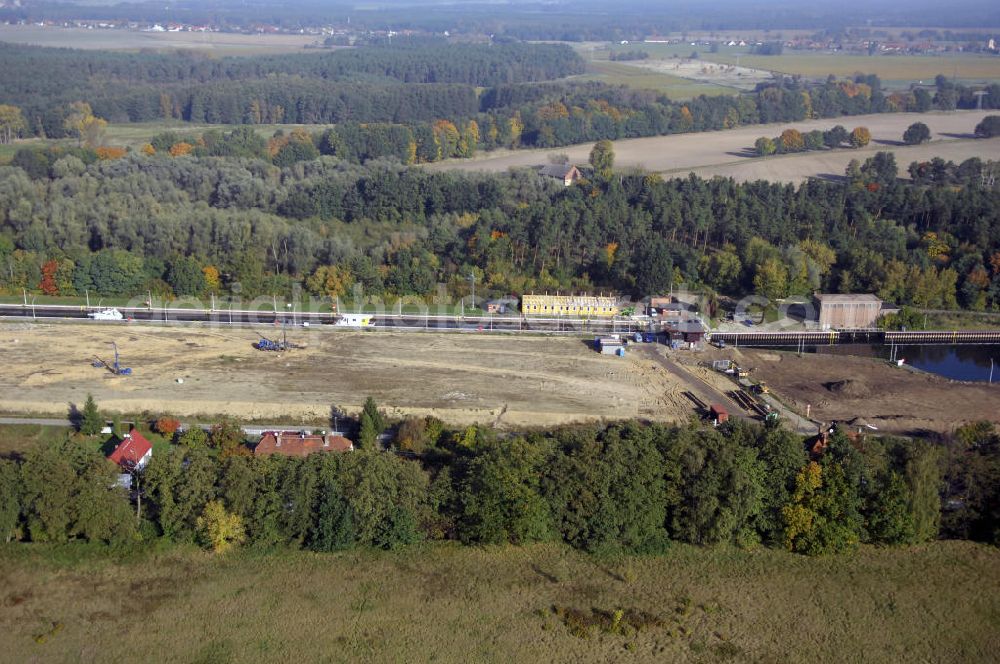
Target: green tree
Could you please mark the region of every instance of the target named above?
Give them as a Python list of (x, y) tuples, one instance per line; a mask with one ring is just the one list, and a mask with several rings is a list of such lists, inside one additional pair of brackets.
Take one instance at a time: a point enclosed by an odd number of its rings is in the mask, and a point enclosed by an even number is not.
[(784, 264), (777, 259), (769, 258), (757, 267), (753, 280), (755, 292), (771, 300), (775, 300), (787, 296), (788, 286), (788, 271)]
[(74, 502), (74, 490), (76, 486), (76, 474), (68, 453), (67, 445), (36, 446), (27, 453), (21, 467), (21, 477), (23, 489), (23, 509), (28, 535), (34, 542), (63, 542), (67, 540), (73, 520)]
[(755, 142), (754, 148), (757, 155), (762, 157), (774, 154), (776, 150), (775, 142), (771, 138), (765, 137), (759, 137)]
[(177, 441), (180, 446), (191, 448), (203, 448), (207, 446), (208, 442), (208, 433), (199, 426), (194, 425), (187, 428), (179, 435)]
[(915, 529), (910, 505), (912, 500), (909, 489), (903, 478), (893, 471), (889, 471), (878, 479), (874, 489), (871, 503), (866, 511), (868, 515), (866, 529), (869, 540), (873, 542), (893, 545), (911, 543), (915, 540)]
[(590, 153), (589, 160), (590, 165), (593, 167), (595, 175), (599, 178), (606, 181), (611, 178), (613, 170), (615, 155), (612, 142), (609, 140), (600, 140), (595, 144)]
[(70, 534), (92, 541), (100, 541), (108, 543), (124, 542), (135, 536), (135, 519), (129, 503), (128, 494), (121, 488), (116, 485), (117, 472), (113, 465), (108, 463), (104, 457), (98, 453), (92, 453), (83, 462), (83, 467), (78, 470), (73, 499), (73, 522)]
[(83, 409), (80, 414), (79, 429), (80, 433), (90, 436), (99, 434), (105, 425), (105, 419), (98, 409), (97, 405), (92, 395), (88, 393)]
[(368, 396), (363, 406), (362, 411), (362, 415), (368, 415), (378, 434), (380, 434), (386, 429), (386, 423), (385, 419), (373, 397)]
[(513, 440), (501, 441), (481, 447), (469, 464), (459, 495), (460, 504), (459, 535), (462, 541), (494, 544), (509, 542), (518, 544), (545, 539), (551, 534), (551, 520), (547, 506), (539, 491), (539, 476), (545, 457), (543, 449), (519, 437)]
[(21, 518), (22, 492), (21, 480), (17, 463), (7, 459), (0, 459), (0, 535), (4, 542), (9, 542), (16, 537)]
[(930, 140), (931, 134), (929, 127), (925, 124), (921, 122), (915, 122), (908, 127), (904, 132), (902, 138), (907, 145), (915, 145), (923, 143)]
[(373, 450), (377, 449), (379, 432), (371, 417), (368, 413), (362, 413), (360, 422), (360, 426), (358, 436), (358, 445), (359, 449)]
[(976, 137), (981, 138), (990, 138), (996, 136), (1000, 136), (1000, 115), (991, 115), (984, 118), (976, 125), (974, 132)]
[(427, 505), (428, 477), (417, 463), (389, 454), (365, 450), (359, 450), (339, 459), (340, 466), (338, 476), (342, 492), (348, 504), (353, 521), (357, 542), (362, 545), (392, 548), (415, 540), (420, 533), (417, 529), (424, 519)]
[(335, 551), (349, 548), (354, 545), (355, 533), (353, 516), (349, 505), (341, 489), (337, 474), (336, 459), (327, 456), (320, 467), (319, 484), (319, 494), (315, 527), (309, 542), (310, 548), (317, 551)]
[(810, 462), (800, 473), (796, 479), (796, 487), (791, 501), (782, 511), (785, 534), (784, 542), (787, 550), (813, 556), (846, 552), (855, 547), (860, 540), (861, 523), (856, 508), (857, 498), (856, 491), (849, 483), (843, 467), (839, 463), (829, 462), (824, 456), (824, 464)]

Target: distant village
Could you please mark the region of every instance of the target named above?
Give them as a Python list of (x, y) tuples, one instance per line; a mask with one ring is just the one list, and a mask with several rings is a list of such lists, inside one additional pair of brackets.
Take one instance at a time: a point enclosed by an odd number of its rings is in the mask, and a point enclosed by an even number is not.
[[(698, 48), (748, 48), (755, 52), (777, 54), (769, 48), (779, 44), (782, 49), (828, 53), (885, 54), (999, 53), (1000, 34), (942, 31), (931, 29), (896, 32), (865, 28), (848, 30), (844, 35), (819, 34), (786, 38), (776, 30), (773, 38), (753, 39), (737, 36), (726, 36), (648, 35), (635, 40), (622, 40), (619, 44), (683, 44)], [(423, 30), (367, 30), (354, 27), (347, 23), (290, 27), (265, 23), (257, 23), (240, 26), (175, 22), (154, 23), (119, 20), (75, 19), (62, 21), (3, 21), (0, 25), (32, 25), (36, 27), (105, 30), (122, 30), (157, 33), (224, 33), (270, 35), (311, 35), (318, 38), (312, 48), (353, 45), (364, 40), (429, 35)], [(20, 0), (0, 0), (0, 8), (16, 8), (21, 6)], [(490, 39), (489, 35), (462, 34), (461, 39)], [(439, 35), (453, 36), (446, 30)]]

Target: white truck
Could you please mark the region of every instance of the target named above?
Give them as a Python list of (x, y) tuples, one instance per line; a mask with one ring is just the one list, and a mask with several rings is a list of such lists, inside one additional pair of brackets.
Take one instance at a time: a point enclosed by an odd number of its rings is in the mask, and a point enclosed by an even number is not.
[(123, 315), (119, 310), (114, 308), (110, 308), (94, 312), (88, 314), (89, 317), (95, 320), (120, 321), (125, 319)]
[(341, 314), (334, 324), (335, 326), (354, 327), (371, 327), (375, 325), (374, 316), (366, 314)]

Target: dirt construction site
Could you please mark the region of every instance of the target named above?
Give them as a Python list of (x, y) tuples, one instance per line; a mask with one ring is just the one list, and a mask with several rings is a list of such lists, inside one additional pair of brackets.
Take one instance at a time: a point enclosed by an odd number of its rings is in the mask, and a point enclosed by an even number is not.
[[(863, 421), (882, 432), (905, 435), (917, 435), (929, 432), (947, 433), (966, 423), (985, 419), (1000, 423), (1000, 391), (984, 383), (956, 382), (931, 374), (898, 368), (878, 359), (840, 354), (805, 353), (801, 357), (794, 352), (757, 349), (711, 349), (697, 358), (701, 363), (711, 359), (731, 359), (750, 370), (752, 380), (765, 382), (776, 397), (799, 414), (809, 412), (812, 419), (823, 423)], [(688, 370), (709, 382), (723, 386), (728, 379), (699, 365)]]
[[(300, 347), (286, 352), (264, 352), (253, 348), (262, 330), (240, 328), (162, 327), (132, 323), (103, 325), (6, 323), (0, 326), (0, 346), (6, 349), (0, 400), (6, 413), (65, 416), (70, 403), (81, 404), (92, 393), (102, 409), (123, 413), (167, 413), (187, 419), (231, 414), (245, 421), (324, 423), (335, 406), (350, 414), (356, 412), (369, 394), (392, 416), (433, 415), (455, 425), (476, 423), (518, 427), (547, 426), (570, 422), (640, 417), (660, 421), (685, 421), (693, 410), (677, 381), (646, 357), (600, 356), (581, 338), (448, 333), (402, 333), (304, 329), (289, 331), (288, 340)], [(92, 365), (96, 357), (113, 361), (111, 342), (117, 342), (122, 366), (133, 369), (128, 377)], [(274, 330), (262, 331), (273, 339)]]

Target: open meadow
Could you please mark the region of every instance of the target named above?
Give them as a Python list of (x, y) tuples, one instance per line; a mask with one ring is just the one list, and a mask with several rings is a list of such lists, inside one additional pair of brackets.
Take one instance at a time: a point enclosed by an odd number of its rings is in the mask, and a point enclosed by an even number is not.
[[(476, 423), (521, 427), (548, 426), (569, 422), (640, 417), (668, 421), (685, 421), (693, 412), (679, 385), (649, 359), (634, 356), (625, 359), (599, 355), (582, 338), (450, 333), (402, 333), (309, 329), (292, 330), (287, 340), (304, 347), (285, 353), (260, 352), (251, 347), (261, 334), (273, 336), (273, 329), (170, 327), (137, 324), (91, 325), (6, 323), (0, 326), (0, 346), (17, 351), (6, 354), (0, 401), (7, 412), (65, 415), (68, 403), (81, 403), (91, 392), (102, 408), (123, 413), (170, 413), (183, 417), (233, 415), (245, 420), (281, 418), (285, 421), (322, 424), (328, 420), (332, 404), (355, 413), (370, 394), (393, 416), (433, 415), (453, 425)], [(90, 365), (95, 355), (106, 358), (115, 340), (125, 365), (134, 369), (131, 377), (120, 377)]]
[[(863, 160), (879, 151), (894, 152), (903, 176), (909, 162), (938, 156), (958, 162), (973, 156), (996, 160), (1000, 154), (1000, 139), (979, 140), (971, 138), (973, 129), (989, 111), (959, 111), (955, 112), (878, 114), (765, 125), (754, 125), (724, 131), (681, 134), (614, 141), (615, 163), (617, 168), (638, 167), (667, 174), (684, 175), (692, 171), (705, 177), (716, 175), (730, 176), (742, 181), (760, 179), (800, 182), (814, 176), (840, 176), (851, 159)], [(804, 132), (815, 129), (827, 130), (840, 123), (849, 130), (856, 126), (866, 126), (871, 130), (873, 139), (867, 148), (856, 150), (847, 148), (758, 158), (751, 151), (754, 142), (759, 136), (777, 137), (785, 128), (794, 128)], [(573, 163), (586, 164), (593, 143), (561, 148), (484, 153), (473, 160), (450, 160), (426, 166), (429, 170), (447, 170), (501, 172), (513, 167), (529, 167), (546, 164), (551, 153), (565, 153)], [(919, 121), (928, 125), (932, 133), (932, 142), (919, 146), (900, 146), (902, 134), (909, 125)]]
[(320, 38), (314, 35), (294, 35), (288, 34), (274, 35), (207, 32), (149, 32), (121, 29), (92, 29), (29, 25), (0, 25), (0, 42), (78, 49), (135, 51), (142, 50), (172, 50), (197, 51), (218, 55), (245, 55), (301, 52), (307, 44), (315, 44)]
[(100, 548), (0, 545), (0, 642), (4, 660), (14, 662), (305, 662), (904, 662), (970, 663), (994, 661), (1000, 645), (1000, 549), (966, 542), (942, 541), (914, 547), (862, 549), (853, 555), (809, 558), (778, 551), (698, 548), (677, 544), (662, 556), (601, 558), (553, 544), (476, 548), (447, 544), (419, 545), (396, 552), (356, 551), (337, 554), (249, 550), (218, 556), (184, 547), (113, 556)]

